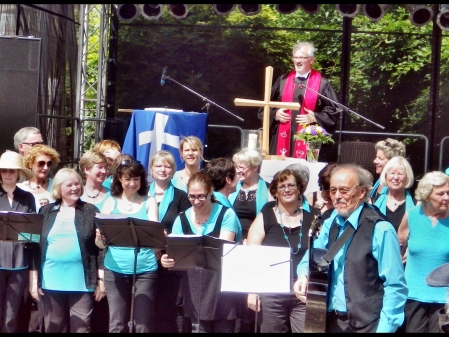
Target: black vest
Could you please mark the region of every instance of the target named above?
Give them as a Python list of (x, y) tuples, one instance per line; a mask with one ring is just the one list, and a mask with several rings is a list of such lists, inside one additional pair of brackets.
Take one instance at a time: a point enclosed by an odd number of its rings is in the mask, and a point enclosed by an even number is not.
[[(358, 227), (353, 236), (348, 246), (345, 258), (345, 270), (344, 274), (346, 302), (350, 324), (355, 330), (368, 327), (368, 331), (364, 329), (365, 332), (375, 332), (378, 324), (383, 304), (384, 289), (383, 282), (378, 273), (378, 263), (372, 253), (372, 240), (376, 223), (380, 221), (388, 221), (388, 219), (375, 208), (370, 205), (365, 203), (358, 221)], [(339, 228), (335, 221), (330, 228), (328, 248), (336, 240), (339, 232)], [(328, 270), (333, 271), (332, 266)]]

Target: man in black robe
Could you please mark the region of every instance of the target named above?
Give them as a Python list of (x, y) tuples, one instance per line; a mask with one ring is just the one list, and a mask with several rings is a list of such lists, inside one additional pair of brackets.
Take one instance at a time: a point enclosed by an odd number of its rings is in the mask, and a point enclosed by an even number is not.
[[(310, 42), (298, 42), (293, 49), (293, 59), (294, 70), (288, 73), (281, 75), (276, 81), (272, 88), (271, 95), (271, 101), (288, 101), (299, 102), (301, 106), (300, 110), (292, 110), (272, 108), (270, 112), (270, 126), (269, 135), (270, 143), (269, 154), (276, 155), (284, 155), (288, 157), (301, 158), (305, 158), (305, 154), (299, 153), (298, 146), (292, 136), (298, 131), (298, 123), (309, 124), (317, 124), (325, 129), (329, 134), (335, 132), (339, 119), (339, 111), (341, 110), (337, 105), (305, 88), (305, 86), (334, 101), (338, 102), (336, 95), (329, 81), (317, 71), (312, 69), (312, 65), (315, 59), (314, 56), (315, 48)], [(286, 138), (291, 142), (285, 146), (279, 143), (279, 136), (280, 132)], [(262, 108), (258, 115), (261, 120), (264, 117)]]

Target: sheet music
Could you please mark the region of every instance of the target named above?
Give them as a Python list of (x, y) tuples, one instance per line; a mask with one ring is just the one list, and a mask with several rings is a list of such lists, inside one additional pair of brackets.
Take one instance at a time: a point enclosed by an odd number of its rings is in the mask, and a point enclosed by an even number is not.
[(290, 248), (286, 247), (276, 247), (253, 245), (247, 245), (223, 244), (222, 273), (221, 291), (252, 293), (290, 293), (290, 280), (291, 276), (290, 269)]

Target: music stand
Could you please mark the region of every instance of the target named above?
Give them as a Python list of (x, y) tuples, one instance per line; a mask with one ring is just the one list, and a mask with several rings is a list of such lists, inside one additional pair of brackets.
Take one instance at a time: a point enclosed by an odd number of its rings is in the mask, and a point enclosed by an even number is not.
[(24, 241), (31, 242), (37, 242), (40, 240), (38, 238), (34, 239), (32, 235), (36, 235), (40, 236), (42, 230), (43, 220), (43, 214), (28, 213), (14, 212), (0, 212), (0, 240)]
[(197, 328), (197, 332), (199, 332), (201, 309), (201, 293), (202, 273), (203, 269), (217, 271), (221, 271), (221, 260), (223, 253), (223, 245), (226, 243), (232, 243), (234, 242), (206, 235), (202, 236), (194, 235), (170, 235), (166, 237), (167, 244), (166, 251), (169, 257), (175, 260), (175, 265), (168, 270), (180, 270), (184, 271), (193, 270), (199, 270), (200, 275), (199, 288), (199, 306), (197, 318), (198, 325)]
[(164, 249), (166, 245), (165, 238), (164, 225), (159, 222), (145, 220), (129, 217), (125, 215), (113, 215), (97, 214), (95, 217), (96, 223), (102, 233), (106, 237), (105, 246), (134, 247), (134, 259), (133, 280), (131, 304), (130, 320), (128, 324), (130, 333), (134, 333), (134, 304), (136, 289), (135, 285), (136, 281), (136, 276), (137, 256), (141, 248)]

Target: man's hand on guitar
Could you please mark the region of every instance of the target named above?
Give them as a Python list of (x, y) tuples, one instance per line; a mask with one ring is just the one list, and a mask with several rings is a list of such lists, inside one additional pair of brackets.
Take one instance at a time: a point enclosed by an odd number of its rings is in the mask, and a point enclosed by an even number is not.
[(257, 294), (248, 294), (247, 305), (249, 309), (259, 312), (260, 310), (260, 302), (259, 295)]
[(307, 290), (308, 280), (307, 276), (303, 275), (299, 277), (294, 284), (293, 289), (295, 294), (298, 299), (304, 303), (306, 303), (306, 298)]

